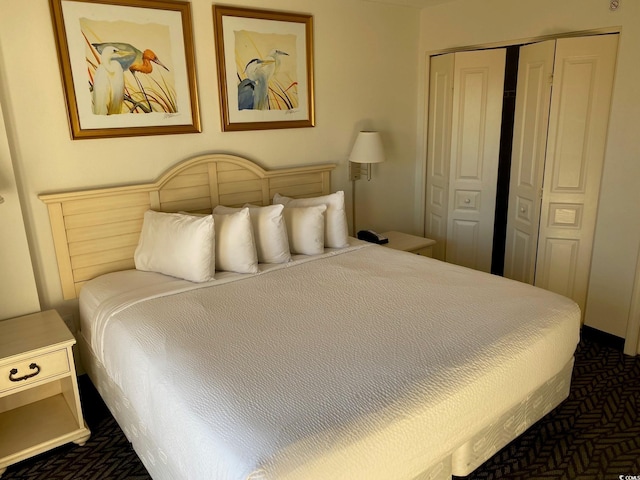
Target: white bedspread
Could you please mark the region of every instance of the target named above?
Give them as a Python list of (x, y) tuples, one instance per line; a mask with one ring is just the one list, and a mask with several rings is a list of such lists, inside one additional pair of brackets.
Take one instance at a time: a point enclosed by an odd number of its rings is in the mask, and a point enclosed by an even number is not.
[[(161, 277), (142, 286), (133, 278), (144, 272), (112, 273), (106, 283), (119, 284), (118, 275), (138, 286), (117, 295), (119, 302), (99, 292), (97, 302), (90, 281), (83, 288), (81, 298), (90, 298), (95, 315), (90, 342), (101, 363), (135, 407), (145, 429), (150, 430), (162, 452), (158, 455), (189, 479), (370, 480), (412, 479), (562, 369), (573, 355), (579, 337), (580, 315), (578, 307), (568, 299), (531, 286), (379, 246), (357, 246), (311, 261), (296, 262), (255, 275), (229, 276), (208, 287)], [(83, 334), (89, 320), (83, 317)], [(105, 278), (94, 284), (105, 286)]]

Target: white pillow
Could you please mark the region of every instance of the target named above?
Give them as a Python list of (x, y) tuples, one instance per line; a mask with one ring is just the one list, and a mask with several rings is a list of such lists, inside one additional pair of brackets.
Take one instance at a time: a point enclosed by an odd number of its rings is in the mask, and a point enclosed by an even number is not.
[(333, 248), (343, 248), (348, 246), (348, 227), (344, 202), (344, 191), (339, 191), (328, 195), (310, 198), (303, 198), (295, 199), (283, 196), (277, 193), (274, 195), (273, 204), (282, 204), (286, 207), (305, 207), (318, 205), (322, 204), (327, 206), (325, 218), (325, 246)]
[[(248, 204), (243, 207), (248, 207), (252, 225), (258, 260), (261, 263), (284, 263), (289, 262), (291, 258), (285, 221), (282, 215), (283, 205), (257, 206)], [(213, 214), (226, 214), (238, 212), (240, 208), (227, 207), (218, 205), (214, 208)]]
[(237, 212), (228, 214), (213, 214), (215, 226), (215, 264), (216, 270), (243, 273), (258, 273), (258, 260), (249, 212), (249, 208), (243, 208)]
[(315, 255), (324, 253), (325, 218), (326, 205), (318, 205), (307, 207), (284, 207), (283, 214), (287, 229), (289, 246), (292, 253), (308, 255)]
[(163, 213), (149, 210), (145, 213), (139, 242), (134, 254), (134, 261), (136, 269), (146, 271), (152, 271), (196, 282), (203, 282), (213, 280), (215, 268), (215, 234), (214, 221), (211, 215), (197, 217), (175, 213)]

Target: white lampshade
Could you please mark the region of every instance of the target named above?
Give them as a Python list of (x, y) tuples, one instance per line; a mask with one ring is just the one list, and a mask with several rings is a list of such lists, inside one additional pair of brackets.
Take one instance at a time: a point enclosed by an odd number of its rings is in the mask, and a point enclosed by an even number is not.
[(349, 158), (349, 162), (360, 163), (380, 163), (385, 161), (385, 156), (380, 133), (375, 131), (360, 131), (355, 142)]

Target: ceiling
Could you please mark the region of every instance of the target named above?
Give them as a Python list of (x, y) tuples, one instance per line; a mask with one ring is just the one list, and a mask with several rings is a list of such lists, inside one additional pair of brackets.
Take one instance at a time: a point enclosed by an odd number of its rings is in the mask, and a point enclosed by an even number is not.
[(457, 0), (364, 0), (367, 1), (381, 3), (399, 5), (418, 8), (422, 8), (455, 1)]

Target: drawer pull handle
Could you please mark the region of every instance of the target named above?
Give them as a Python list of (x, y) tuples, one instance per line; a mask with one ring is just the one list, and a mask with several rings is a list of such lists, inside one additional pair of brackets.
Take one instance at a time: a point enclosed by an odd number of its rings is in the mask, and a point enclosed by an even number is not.
[(39, 374), (41, 369), (40, 368), (36, 363), (30, 363), (29, 368), (33, 370), (33, 369), (37, 370), (34, 373), (28, 374), (21, 377), (16, 378), (13, 376), (19, 372), (16, 368), (11, 369), (9, 376), (9, 380), (13, 382), (17, 382), (31, 378)]

